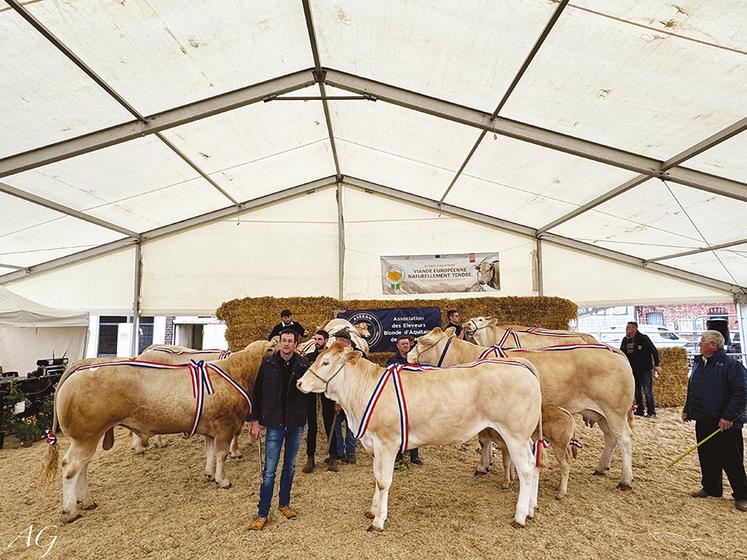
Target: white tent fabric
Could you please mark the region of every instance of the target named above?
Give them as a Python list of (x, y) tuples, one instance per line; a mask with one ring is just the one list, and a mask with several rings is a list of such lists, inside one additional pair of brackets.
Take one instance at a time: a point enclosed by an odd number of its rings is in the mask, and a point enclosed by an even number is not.
[(247, 295), (381, 297), (380, 256), (498, 250), (501, 256), (502, 295), (562, 295), (580, 303), (638, 303), (644, 301), (747, 301), (747, 53), (747, 13), (741, 0), (693, 0), (682, 6), (662, 1), (481, 0), (467, 5), (419, 0), (383, 4), (350, 0), (170, 1), (165, 0), (8, 2), (0, 12), (0, 44), (5, 54), (0, 80), (3, 141), (0, 146), (0, 283), (44, 303), (101, 312), (211, 312), (224, 300)]
[(35, 368), (36, 360), (49, 358), (66, 356), (71, 360), (81, 359), (84, 355), (88, 329), (89, 317), (88, 312), (79, 312), (47, 307), (20, 296), (0, 285), (0, 364), (4, 372), (15, 371), (24, 375)]

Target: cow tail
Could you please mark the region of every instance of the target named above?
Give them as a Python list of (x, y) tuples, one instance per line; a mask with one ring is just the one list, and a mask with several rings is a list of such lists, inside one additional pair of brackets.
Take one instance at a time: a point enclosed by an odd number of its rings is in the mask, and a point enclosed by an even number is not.
[(56, 477), (59, 459), (59, 445), (55, 434), (58, 429), (57, 403), (56, 402), (59, 389), (63, 382), (72, 373), (69, 368), (63, 374), (57, 384), (53, 393), (52, 424), (47, 437), (47, 447), (42, 457), (42, 462), (40, 474), (40, 479), (42, 483), (51, 483)]

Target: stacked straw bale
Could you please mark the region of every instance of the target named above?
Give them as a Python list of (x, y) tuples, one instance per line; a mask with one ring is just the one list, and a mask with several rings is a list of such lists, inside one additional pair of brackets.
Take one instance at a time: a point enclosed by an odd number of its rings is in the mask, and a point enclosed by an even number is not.
[(679, 347), (673, 348), (659, 348), (661, 372), (658, 378), (654, 380), (654, 398), (657, 406), (667, 407), (684, 406), (687, 390), (689, 369), (686, 349)]

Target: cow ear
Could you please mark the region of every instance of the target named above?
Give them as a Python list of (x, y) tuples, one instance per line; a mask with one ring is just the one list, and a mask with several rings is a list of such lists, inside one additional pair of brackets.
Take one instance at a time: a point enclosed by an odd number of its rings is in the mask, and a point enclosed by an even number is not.
[(488, 324), (492, 326), (498, 325), (497, 324), (497, 319), (493, 318), (490, 318)]
[(362, 352), (355, 350), (353, 350), (349, 352), (346, 352), (346, 361), (352, 365), (355, 365), (359, 359), (363, 356)]
[(441, 328), (437, 326), (431, 332), (431, 334), (438, 335), (438, 334), (442, 334), (443, 332)]
[(456, 335), (455, 334), (456, 330), (455, 327), (449, 327), (444, 331), (445, 333), (448, 337), (452, 337)]

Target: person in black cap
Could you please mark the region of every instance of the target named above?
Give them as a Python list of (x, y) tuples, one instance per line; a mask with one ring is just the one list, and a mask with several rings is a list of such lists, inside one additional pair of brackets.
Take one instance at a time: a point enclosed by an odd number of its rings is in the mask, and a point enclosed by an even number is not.
[(286, 329), (290, 329), (298, 333), (299, 339), (303, 337), (307, 336), (307, 332), (301, 324), (292, 320), (292, 312), (288, 309), (283, 309), (280, 314), (281, 320), (272, 330), (268, 337), (268, 341), (277, 335), (278, 337), (282, 330)]

